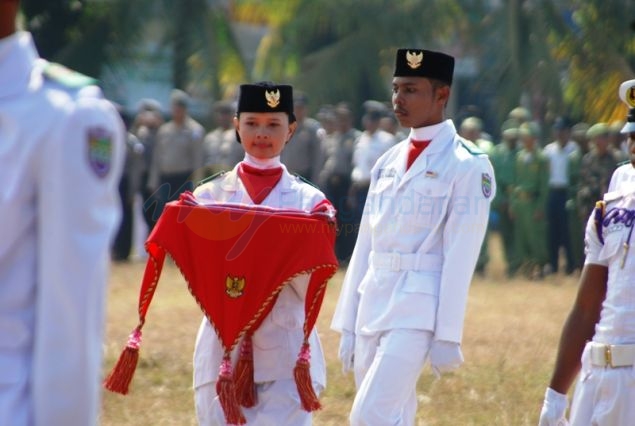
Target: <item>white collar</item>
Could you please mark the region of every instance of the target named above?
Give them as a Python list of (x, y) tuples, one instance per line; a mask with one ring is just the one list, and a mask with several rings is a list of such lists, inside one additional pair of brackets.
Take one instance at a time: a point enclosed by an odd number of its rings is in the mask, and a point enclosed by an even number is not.
[(263, 159), (254, 157), (245, 152), (245, 156), (243, 161), (249, 165), (261, 169), (265, 169), (276, 168), (281, 166), (280, 156), (275, 156), (277, 157)]

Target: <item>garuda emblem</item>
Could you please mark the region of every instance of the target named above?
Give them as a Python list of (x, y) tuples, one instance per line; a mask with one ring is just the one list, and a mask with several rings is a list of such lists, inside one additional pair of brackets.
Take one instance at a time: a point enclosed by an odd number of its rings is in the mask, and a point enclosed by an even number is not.
[(279, 90), (274, 90), (276, 91), (265, 91), (265, 95), (267, 103), (267, 105), (271, 108), (275, 108), (279, 105), (280, 101), (280, 94)]
[(225, 291), (228, 296), (232, 298), (237, 298), (243, 295), (245, 284), (245, 277), (232, 277), (228, 275), (226, 279), (226, 289)]
[(406, 54), (406, 58), (408, 65), (411, 69), (416, 69), (420, 67), (423, 59), (423, 52), (415, 53), (408, 51), (407, 50)]

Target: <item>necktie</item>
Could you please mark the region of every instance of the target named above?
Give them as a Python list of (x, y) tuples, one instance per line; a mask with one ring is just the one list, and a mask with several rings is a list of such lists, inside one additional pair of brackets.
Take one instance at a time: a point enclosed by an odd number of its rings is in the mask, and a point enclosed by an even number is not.
[(409, 144), (407, 161), (406, 170), (408, 170), (422, 151), (429, 145), (431, 141), (427, 140), (419, 141), (411, 139)]
[(281, 178), (282, 174), (282, 167), (266, 169), (261, 169), (254, 167), (242, 162), (238, 169), (238, 174), (246, 189), (250, 197), (255, 204), (260, 204), (269, 194)]

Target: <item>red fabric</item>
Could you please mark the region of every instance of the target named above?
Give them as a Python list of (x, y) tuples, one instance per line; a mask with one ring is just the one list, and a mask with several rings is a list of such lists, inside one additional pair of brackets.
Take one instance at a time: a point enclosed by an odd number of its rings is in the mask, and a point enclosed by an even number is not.
[[(142, 327), (159, 278), (166, 252), (172, 257), (184, 276), (192, 294), (215, 329), (225, 350), (229, 353), (245, 333), (255, 331), (270, 311), (280, 290), (295, 276), (302, 273), (312, 273), (305, 302), (305, 317), (304, 332), (307, 339), (316, 321), (324, 295), (327, 281), (337, 270), (337, 262), (334, 252), (335, 228), (331, 215), (322, 211), (308, 213), (295, 210), (287, 210), (237, 204), (191, 205), (191, 198), (186, 193), (179, 201), (169, 202), (145, 244), (149, 256), (142, 284), (139, 301), (139, 320)], [(228, 289), (234, 279), (238, 284), (232, 298)]]
[(255, 204), (261, 204), (281, 178), (283, 170), (281, 167), (266, 169), (260, 169), (241, 162), (238, 168), (238, 174), (246, 189), (250, 197)]
[(431, 141), (427, 140), (419, 141), (411, 139), (409, 144), (407, 161), (406, 170), (408, 170), (423, 150), (429, 145)]

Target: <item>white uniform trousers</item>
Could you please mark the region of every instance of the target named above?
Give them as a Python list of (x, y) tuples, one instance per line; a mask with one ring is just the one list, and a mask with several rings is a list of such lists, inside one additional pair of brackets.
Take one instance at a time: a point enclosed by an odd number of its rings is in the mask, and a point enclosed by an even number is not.
[(606, 368), (602, 367), (592, 367), (590, 372), (581, 372), (573, 397), (570, 418), (570, 426), (627, 426), (635, 424), (635, 367)]
[[(312, 422), (312, 414), (302, 409), (295, 380), (291, 379), (283, 379), (274, 381), (256, 384), (258, 404), (251, 408), (241, 408), (247, 422), (247, 425), (260, 426), (310, 426)], [(211, 382), (200, 386), (195, 389), (195, 403), (198, 422), (200, 426), (222, 426), (227, 425), (223, 411), (216, 393), (216, 382)], [(314, 381), (313, 386), (318, 396), (323, 388)]]
[(357, 390), (350, 416), (351, 426), (377, 426), (390, 425), (407, 426), (414, 425), (417, 405), (416, 385), (429, 351), (432, 340), (432, 333), (428, 331), (409, 329), (394, 329), (370, 336), (357, 335), (355, 342), (354, 369)]

